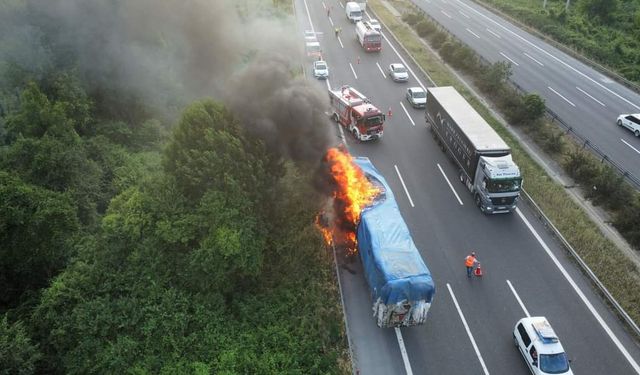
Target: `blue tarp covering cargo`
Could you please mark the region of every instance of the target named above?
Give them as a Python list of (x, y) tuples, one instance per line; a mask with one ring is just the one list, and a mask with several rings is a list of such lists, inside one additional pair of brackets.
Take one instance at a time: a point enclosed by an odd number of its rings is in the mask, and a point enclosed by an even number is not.
[(382, 191), (373, 204), (362, 211), (357, 231), (358, 248), (372, 296), (374, 314), (380, 327), (410, 326), (424, 323), (435, 292), (435, 287), (430, 273), (413, 241), (408, 228), (401, 215), (392, 191), (382, 176), (367, 158), (360, 157), (353, 159), (373, 184), (380, 187)]

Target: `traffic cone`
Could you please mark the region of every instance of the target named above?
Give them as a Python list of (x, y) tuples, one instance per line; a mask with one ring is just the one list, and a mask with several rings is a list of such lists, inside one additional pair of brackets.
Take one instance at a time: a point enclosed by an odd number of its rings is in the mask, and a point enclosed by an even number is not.
[(474, 271), (475, 276), (480, 277), (484, 276), (483, 275), (483, 272), (481, 268), (481, 264), (479, 263), (478, 262), (477, 266)]
[(391, 117), (392, 117), (392, 111), (391, 107), (389, 107), (388, 112), (388, 116)]

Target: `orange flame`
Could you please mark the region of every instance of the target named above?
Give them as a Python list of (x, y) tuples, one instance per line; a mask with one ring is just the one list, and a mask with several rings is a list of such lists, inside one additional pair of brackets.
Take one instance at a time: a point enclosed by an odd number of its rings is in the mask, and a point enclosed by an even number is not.
[(345, 149), (332, 148), (327, 151), (325, 158), (331, 178), (335, 184), (332, 192), (334, 216), (333, 223), (323, 222), (320, 217), (325, 217), (323, 212), (316, 218), (316, 224), (322, 233), (326, 243), (330, 245), (334, 244), (343, 245), (351, 255), (357, 251), (356, 229), (359, 222), (362, 210), (373, 202), (376, 196), (380, 193), (380, 189), (373, 185), (367, 178), (363, 172), (353, 161), (352, 157)]

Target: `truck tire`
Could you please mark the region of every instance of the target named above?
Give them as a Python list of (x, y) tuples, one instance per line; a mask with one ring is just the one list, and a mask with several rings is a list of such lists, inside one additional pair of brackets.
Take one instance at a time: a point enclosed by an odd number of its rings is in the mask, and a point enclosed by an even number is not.
[(465, 177), (463, 172), (461, 169), (459, 172), (459, 176), (460, 182), (464, 185), (466, 185)]
[(483, 214), (485, 211), (483, 207), (482, 206), (482, 202), (480, 197), (479, 194), (475, 194), (475, 202), (477, 206)]
[(335, 122), (338, 123), (339, 121), (339, 117), (337, 113), (334, 113), (332, 117)]
[(634, 134), (635, 134), (636, 137), (640, 137), (640, 130), (635, 130)]

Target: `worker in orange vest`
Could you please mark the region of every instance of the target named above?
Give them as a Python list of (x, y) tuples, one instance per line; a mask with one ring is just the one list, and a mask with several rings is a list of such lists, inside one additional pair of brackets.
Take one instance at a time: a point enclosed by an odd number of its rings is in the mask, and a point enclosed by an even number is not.
[(467, 276), (470, 278), (472, 276), (472, 272), (474, 267), (478, 262), (478, 261), (476, 257), (476, 254), (473, 250), (469, 255), (465, 257), (465, 264), (467, 272)]

